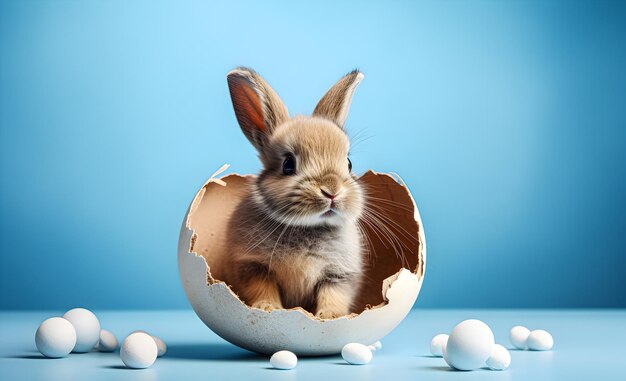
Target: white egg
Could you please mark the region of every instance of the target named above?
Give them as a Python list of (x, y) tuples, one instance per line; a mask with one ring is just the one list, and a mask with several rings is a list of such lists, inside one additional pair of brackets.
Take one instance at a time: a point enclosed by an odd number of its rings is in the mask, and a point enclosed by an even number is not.
[(111, 352), (116, 349), (118, 345), (118, 341), (114, 334), (108, 330), (102, 329), (100, 333), (100, 337), (96, 347), (100, 352)]
[(523, 326), (515, 326), (511, 328), (509, 337), (512, 344), (515, 348), (524, 350), (527, 349), (527, 338), (530, 333), (529, 329)]
[(123, 342), (120, 351), (120, 355), (121, 359), (126, 366), (130, 368), (141, 369), (151, 366), (156, 360), (158, 351), (157, 346), (153, 338), (148, 334), (141, 332), (137, 332), (129, 335)]
[(157, 357), (162, 357), (167, 351), (167, 346), (163, 340), (159, 337), (151, 335), (151, 334), (144, 330), (136, 330), (130, 333), (143, 333), (147, 334), (152, 337), (155, 342), (157, 346), (158, 352)]
[(287, 370), (295, 368), (298, 360), (296, 355), (292, 352), (285, 350), (279, 351), (273, 354), (270, 359), (270, 363), (272, 367), (276, 369)]
[(470, 319), (460, 323), (454, 328), (449, 336), (445, 349), (447, 354), (444, 358), (449, 365), (454, 368), (460, 370), (473, 370), (484, 366), (491, 353), (494, 343), (494, 336), (489, 326), (480, 320)]
[(511, 362), (511, 356), (509, 352), (506, 348), (499, 344), (494, 344), (490, 357), (487, 359), (486, 364), (491, 370), (504, 370), (508, 368)]
[(76, 343), (76, 332), (74, 326), (66, 319), (58, 317), (54, 317), (48, 319), (41, 323), (35, 334), (35, 341), (37, 349), (45, 356), (51, 358), (57, 358), (64, 357), (72, 351)]
[(373, 355), (371, 350), (366, 346), (362, 344), (358, 343), (350, 343), (345, 345), (342, 349), (341, 354), (344, 360), (349, 363), (353, 365), (364, 365), (369, 363), (372, 359)]
[(165, 342), (159, 337), (155, 336), (151, 336), (155, 342), (158, 350), (157, 357), (162, 357), (167, 351), (167, 347)]
[(552, 350), (554, 342), (552, 335), (548, 332), (544, 330), (534, 330), (530, 332), (527, 341), (528, 349), (538, 351), (543, 351)]
[(446, 334), (438, 334), (431, 340), (430, 349), (430, 351), (433, 356), (442, 357), (444, 348), (446, 346), (448, 339), (448, 335)]
[(368, 346), (369, 349), (373, 352), (377, 351), (378, 350), (382, 349), (382, 343), (380, 341), (376, 341), (376, 342)]
[(409, 313), (420, 291), (425, 271), (426, 244), (422, 222), (409, 190), (399, 178), (390, 175), (368, 171), (358, 180), (367, 188), (386, 190), (375, 195), (382, 200), (379, 205), (381, 210), (389, 211), (389, 220), (393, 219), (391, 230), (401, 229), (403, 233), (401, 239), (412, 248), (404, 252), (408, 265), (396, 256), (394, 249), (376, 233), (366, 229), (367, 242), (371, 241), (376, 253), (376, 263), (365, 270), (367, 281), (357, 298), (364, 308), (349, 316), (321, 321), (312, 314), (298, 308), (267, 311), (251, 308), (241, 301), (223, 280), (222, 257), (224, 250), (220, 249), (230, 244), (225, 241), (228, 222), (238, 202), (246, 196), (249, 182), (255, 179), (254, 175), (230, 175), (218, 178), (223, 166), (196, 194), (184, 218), (180, 233), (178, 252), (178, 271), (185, 294), (197, 315), (211, 330), (226, 340), (245, 349), (269, 355), (281, 350), (289, 350), (300, 356), (330, 355), (340, 353), (344, 344), (352, 342), (373, 343), (389, 334)]
[(66, 312), (62, 317), (71, 322), (76, 331), (76, 344), (72, 352), (83, 353), (92, 350), (99, 341), (101, 328), (98, 319), (95, 314), (88, 310), (83, 308), (75, 308)]

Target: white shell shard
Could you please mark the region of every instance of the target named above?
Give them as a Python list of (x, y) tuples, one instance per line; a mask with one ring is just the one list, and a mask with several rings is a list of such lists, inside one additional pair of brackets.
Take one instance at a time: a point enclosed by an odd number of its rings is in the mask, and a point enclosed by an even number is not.
[(445, 349), (444, 356), (445, 361), (452, 367), (459, 370), (473, 370), (483, 367), (491, 354), (494, 343), (494, 337), (493, 333), (487, 324), (479, 320), (473, 319), (469, 319), (460, 323), (454, 328), (449, 336)]
[(342, 349), (341, 354), (344, 360), (350, 364), (355, 365), (364, 365), (369, 363), (372, 359), (373, 355), (371, 350), (366, 346), (362, 344), (358, 343), (350, 343), (345, 345)]
[(508, 368), (511, 362), (511, 356), (509, 352), (506, 348), (499, 344), (495, 344), (492, 349), (491, 356), (487, 359), (486, 364), (491, 370), (504, 370)]
[(76, 331), (76, 344), (72, 352), (81, 353), (88, 352), (93, 349), (100, 339), (100, 334), (101, 328), (98, 319), (94, 313), (84, 308), (75, 308), (66, 312), (62, 317), (66, 319), (73, 325)]
[(298, 360), (296, 355), (292, 352), (284, 350), (273, 354), (270, 359), (270, 363), (273, 368), (283, 370), (287, 370), (295, 368)]
[(76, 343), (76, 332), (74, 326), (66, 319), (58, 317), (54, 317), (48, 319), (41, 323), (35, 334), (35, 341), (38, 351), (45, 356), (51, 358), (59, 358), (67, 356), (73, 349)]
[(370, 294), (381, 302), (369, 303), (372, 307), (360, 313), (323, 321), (302, 309), (264, 311), (248, 307), (235, 295), (227, 285), (219, 280), (219, 268), (215, 267), (216, 258), (224, 252), (223, 248), (227, 243), (220, 241), (224, 234), (225, 225), (247, 182), (253, 180), (254, 176), (228, 175), (220, 179), (211, 178), (196, 195), (189, 208), (180, 232), (178, 255), (179, 274), (184, 291), (195, 312), (208, 327), (227, 341), (246, 349), (269, 355), (282, 350), (289, 350), (298, 355), (327, 355), (340, 353), (345, 343), (375, 343), (394, 329), (410, 311), (419, 293), (423, 280), (425, 265), (426, 247), (422, 224), (408, 189), (387, 174), (376, 174), (370, 171), (361, 178), (379, 188), (382, 195), (402, 206), (395, 223), (403, 223), (416, 241), (414, 252), (404, 252), (411, 264), (409, 270), (396, 262), (395, 252), (384, 252), (382, 244), (378, 243), (377, 260), (379, 272), (377, 282), (368, 285)]
[(534, 330), (530, 332), (527, 341), (528, 349), (536, 351), (545, 351), (553, 349), (554, 341), (552, 335), (548, 332), (544, 330)]
[(527, 349), (527, 339), (530, 333), (529, 329), (523, 326), (515, 326), (511, 328), (509, 337), (512, 345), (516, 348), (523, 350)]
[(120, 351), (120, 355), (121, 359), (126, 366), (135, 369), (143, 369), (151, 366), (155, 361), (157, 357), (157, 346), (153, 338), (148, 334), (141, 332), (137, 332), (129, 335), (123, 342)]
[(432, 355), (438, 357), (442, 357), (443, 355), (444, 349), (447, 344), (448, 339), (448, 335), (446, 334), (439, 334), (435, 336), (432, 338), (430, 346), (430, 351)]
[(103, 329), (100, 333), (100, 338), (98, 343), (96, 346), (99, 352), (113, 352), (118, 346), (118, 341), (114, 334), (107, 330)]

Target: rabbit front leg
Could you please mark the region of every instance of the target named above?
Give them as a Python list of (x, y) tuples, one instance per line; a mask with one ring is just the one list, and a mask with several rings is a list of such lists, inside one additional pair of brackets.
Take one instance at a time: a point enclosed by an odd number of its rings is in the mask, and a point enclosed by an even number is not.
[(283, 307), (281, 301), (278, 285), (273, 281), (267, 278), (258, 278), (253, 280), (247, 285), (246, 292), (249, 296), (245, 298), (253, 308), (258, 308), (266, 311), (270, 311), (274, 309), (282, 309)]
[(343, 281), (341, 282), (325, 282), (320, 285), (318, 290), (316, 316), (322, 319), (331, 319), (340, 317), (349, 314), (351, 306), (353, 302), (356, 288), (349, 281)]
[(239, 265), (238, 272), (239, 281), (237, 282), (240, 286), (238, 290), (239, 296), (251, 307), (269, 311), (283, 308), (281, 300), (279, 288), (277, 282), (273, 279), (264, 266), (258, 263), (245, 263)]

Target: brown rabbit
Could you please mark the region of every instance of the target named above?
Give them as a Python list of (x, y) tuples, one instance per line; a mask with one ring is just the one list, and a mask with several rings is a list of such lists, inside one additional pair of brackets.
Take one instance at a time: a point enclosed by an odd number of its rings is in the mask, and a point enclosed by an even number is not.
[(351, 172), (352, 166), (348, 156), (350, 142), (343, 128), (354, 91), (364, 76), (358, 71), (351, 72), (338, 81), (321, 99), (311, 117), (303, 116), (289, 117), (287, 109), (272, 88), (253, 69), (237, 68), (228, 74), (227, 79), (236, 116), (242, 130), (256, 148), (264, 168), (257, 178), (250, 184), (249, 194), (236, 208), (229, 222), (228, 235), (229, 248), (223, 265), (225, 280), (244, 302), (253, 307), (269, 311), (273, 309), (301, 307), (324, 319), (336, 318), (350, 313), (364, 275), (363, 245), (358, 220), (363, 212), (364, 192), (356, 177)]

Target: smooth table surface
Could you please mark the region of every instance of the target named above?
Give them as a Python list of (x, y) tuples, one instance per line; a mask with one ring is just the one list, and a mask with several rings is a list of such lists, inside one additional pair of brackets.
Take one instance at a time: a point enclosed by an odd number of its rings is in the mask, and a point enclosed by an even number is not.
[[(426, 310), (416, 309), (410, 314), (395, 331), (382, 340), (383, 348), (375, 353), (371, 364), (363, 366), (349, 366), (338, 356), (315, 358), (300, 358), (298, 365), (294, 370), (283, 371), (270, 369), (268, 357), (248, 352), (226, 342), (207, 329), (191, 310), (179, 311), (94, 311), (100, 319), (102, 328), (111, 330), (121, 340), (133, 330), (142, 329), (165, 340), (169, 351), (150, 368), (143, 370), (125, 369), (119, 357), (119, 352), (74, 354), (62, 359), (46, 359), (35, 350), (34, 335), (39, 323), (48, 317), (62, 315), (63, 311), (33, 312), (0, 312), (0, 378), (4, 380), (156, 380), (336, 380), (483, 380), (626, 380), (626, 310)], [(512, 364), (508, 370), (498, 372), (485, 369), (469, 372), (452, 371), (441, 358), (430, 357), (429, 344), (432, 337), (439, 333), (448, 333), (456, 323), (469, 318), (481, 319), (491, 326), (497, 342), (511, 349), (508, 337), (509, 328), (515, 325), (524, 325), (532, 329), (545, 329), (552, 333), (556, 344), (552, 351), (538, 352), (511, 350)]]

